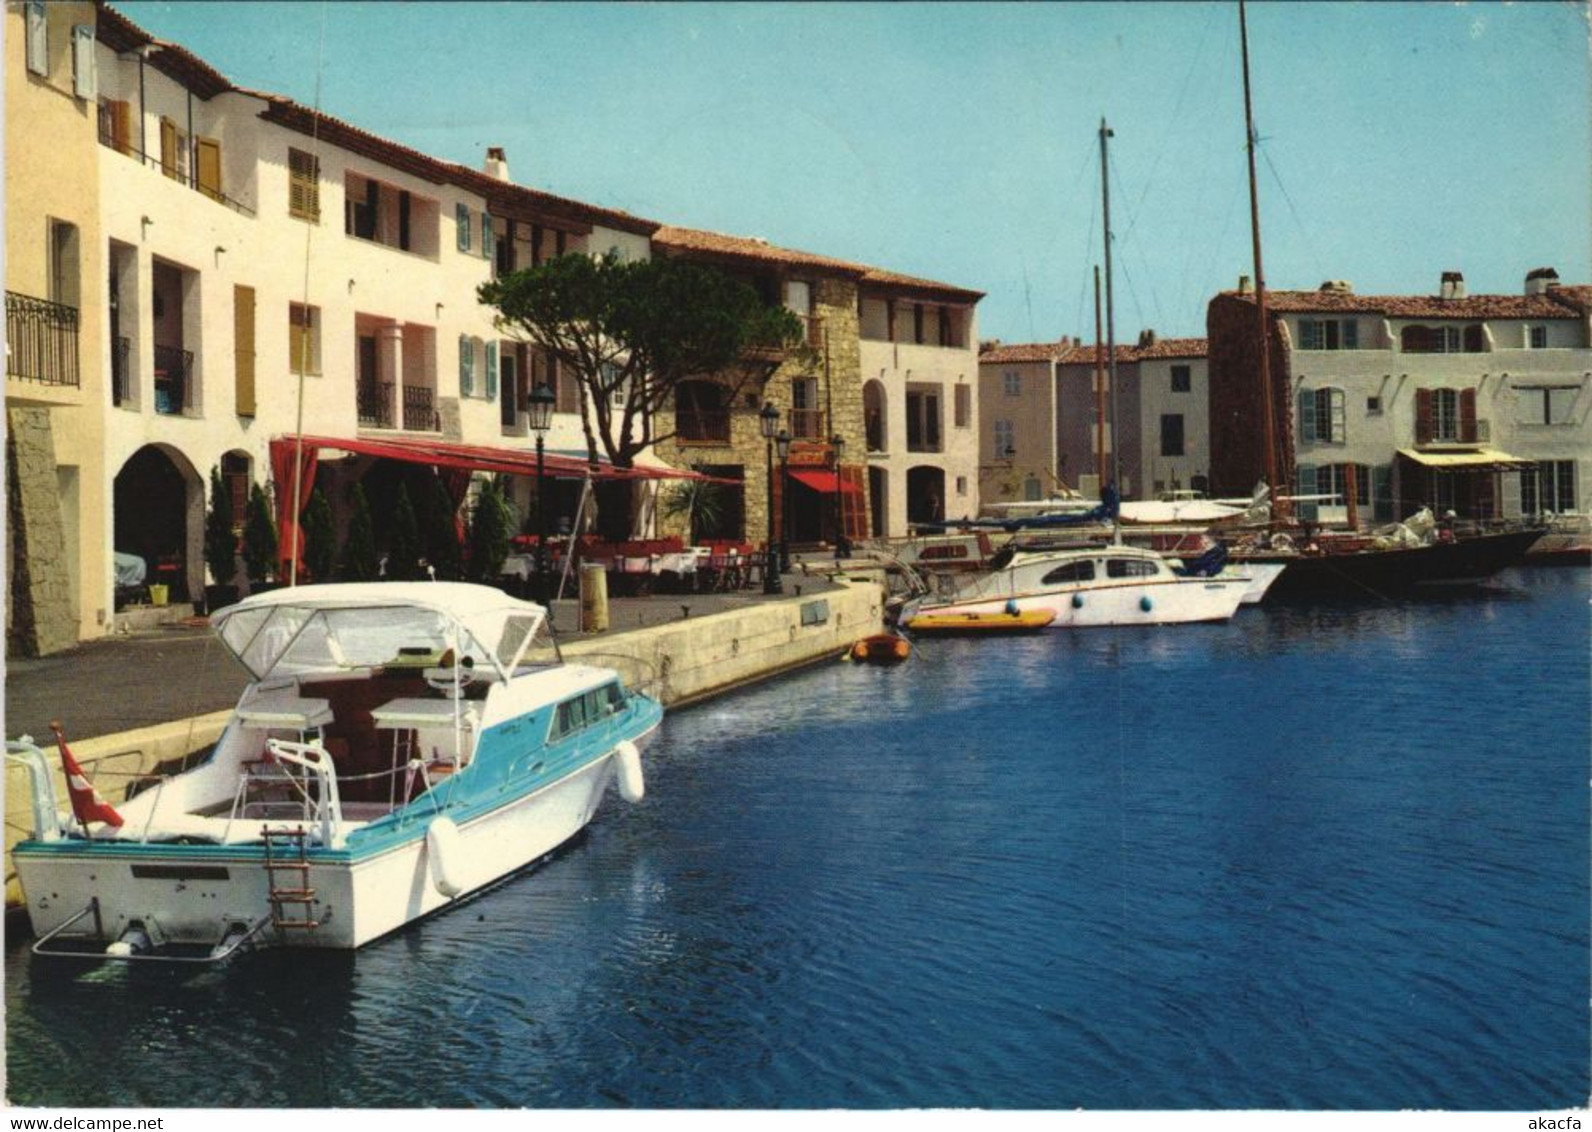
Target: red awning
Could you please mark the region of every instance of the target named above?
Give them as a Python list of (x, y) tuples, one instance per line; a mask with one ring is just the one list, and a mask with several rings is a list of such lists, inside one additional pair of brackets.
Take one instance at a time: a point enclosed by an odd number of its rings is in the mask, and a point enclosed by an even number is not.
[(824, 494), (834, 494), (842, 490), (851, 495), (861, 495), (860, 487), (854, 482), (843, 481), (836, 472), (825, 470), (800, 470), (790, 470), (791, 477), (806, 486)]
[[(332, 449), (353, 454), (368, 455), (427, 465), (521, 475), (536, 475), (538, 457), (533, 449), (513, 449), (460, 444), (406, 437), (385, 438), (378, 440), (303, 436), (302, 441), (305, 451)], [(584, 458), (548, 452), (544, 457), (546, 474), (555, 478), (582, 479), (588, 475), (599, 480), (712, 479), (697, 472), (667, 467), (645, 467), (619, 468), (603, 461), (593, 466)], [(280, 437), (272, 442), (290, 447), (297, 445), (297, 437)]]

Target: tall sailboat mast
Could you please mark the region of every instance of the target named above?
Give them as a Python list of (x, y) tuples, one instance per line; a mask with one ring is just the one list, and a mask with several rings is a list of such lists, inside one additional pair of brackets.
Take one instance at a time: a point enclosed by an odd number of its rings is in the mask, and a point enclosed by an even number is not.
[(1264, 405), (1264, 437), (1265, 475), (1272, 495), (1273, 515), (1286, 518), (1286, 505), (1282, 499), (1277, 439), (1277, 409), (1270, 364), (1269, 325), (1265, 297), (1265, 280), (1262, 263), (1255, 156), (1255, 144), (1247, 37), (1247, 24), (1244, 0), (1239, 0), (1239, 4), (1249, 190), (1259, 359), (1260, 387)]
[(1118, 440), (1119, 436), (1117, 413), (1117, 366), (1114, 342), (1113, 287), (1109, 182), (1108, 139), (1114, 136), (1103, 117), (1099, 130), (1101, 155), (1104, 239), (1106, 315), (1106, 343), (1110, 393), (1110, 419), (1111, 481), (1120, 494), (1121, 488), (1121, 476)]
[(1106, 462), (1105, 419), (1105, 380), (1104, 341), (1102, 327), (1100, 266), (1094, 265), (1095, 349), (1096, 443), (1098, 492), (1108, 482)]

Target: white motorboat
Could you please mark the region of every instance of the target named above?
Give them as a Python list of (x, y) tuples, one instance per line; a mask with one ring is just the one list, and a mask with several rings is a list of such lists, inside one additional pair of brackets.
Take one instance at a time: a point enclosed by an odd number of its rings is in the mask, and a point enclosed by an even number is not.
[(632, 802), (644, 793), (639, 749), (658, 728), (663, 709), (608, 668), (563, 663), (548, 632), (545, 609), (488, 587), (453, 583), (369, 583), (286, 588), (251, 597), (213, 617), (218, 636), (254, 677), (208, 759), (112, 807), (97, 798), (61, 742), (73, 801), (71, 819), (59, 813), (46, 756), (31, 744), (8, 744), (8, 755), (31, 770), (33, 831), (13, 853), (41, 953), (213, 961), (248, 943), (343, 949), (358, 947), (483, 888), (551, 852), (590, 822), (611, 782)]
[(996, 558), (993, 569), (943, 597), (927, 598), (908, 604), (902, 614), (903, 621), (922, 615), (950, 615), (1049, 610), (1055, 614), (1051, 628), (1162, 624), (1228, 620), (1235, 612), (1252, 582), (1247, 576), (1215, 577), (1181, 576), (1166, 558), (1154, 551), (1130, 546), (1112, 545), (1038, 549), (1011, 547)]

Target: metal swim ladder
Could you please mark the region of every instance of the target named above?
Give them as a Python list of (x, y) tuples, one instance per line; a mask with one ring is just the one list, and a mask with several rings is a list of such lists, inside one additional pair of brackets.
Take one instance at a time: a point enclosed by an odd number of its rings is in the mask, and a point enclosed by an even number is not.
[[(279, 932), (297, 930), (315, 930), (321, 925), (313, 916), (314, 889), (309, 886), (309, 865), (306, 846), (307, 832), (303, 826), (262, 830), (262, 840), (265, 851), (264, 866), (267, 875), (272, 927)], [(283, 874), (297, 874), (287, 879), (296, 880), (297, 884), (284, 886), (281, 882)], [(296, 917), (288, 914), (291, 908), (298, 908), (303, 915)]]

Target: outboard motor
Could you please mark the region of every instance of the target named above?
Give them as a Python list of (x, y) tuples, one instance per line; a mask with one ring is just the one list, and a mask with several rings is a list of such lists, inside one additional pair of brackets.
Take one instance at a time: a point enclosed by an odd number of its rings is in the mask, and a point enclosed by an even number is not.
[(118, 940), (107, 946), (105, 953), (107, 957), (118, 958), (127, 958), (148, 953), (154, 945), (150, 935), (141, 921), (135, 920), (130, 922)]

